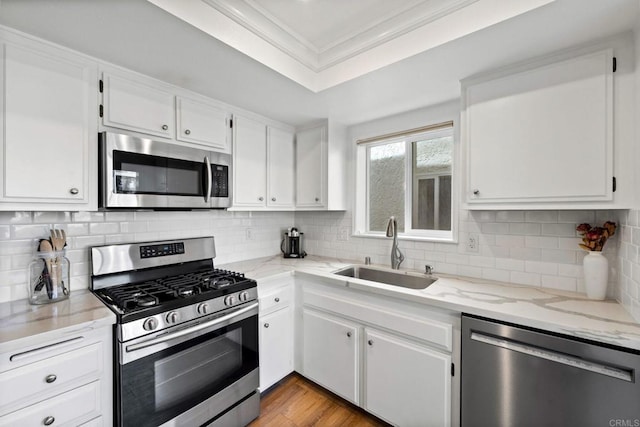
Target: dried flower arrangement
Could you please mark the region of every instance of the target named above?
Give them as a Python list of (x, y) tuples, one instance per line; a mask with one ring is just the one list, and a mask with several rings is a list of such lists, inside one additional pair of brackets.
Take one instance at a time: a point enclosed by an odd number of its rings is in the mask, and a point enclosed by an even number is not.
[(593, 227), (589, 224), (583, 223), (577, 226), (576, 230), (582, 237), (583, 242), (578, 245), (584, 249), (590, 251), (602, 251), (604, 245), (609, 237), (613, 236), (617, 227), (615, 222), (608, 221), (603, 224), (603, 227)]

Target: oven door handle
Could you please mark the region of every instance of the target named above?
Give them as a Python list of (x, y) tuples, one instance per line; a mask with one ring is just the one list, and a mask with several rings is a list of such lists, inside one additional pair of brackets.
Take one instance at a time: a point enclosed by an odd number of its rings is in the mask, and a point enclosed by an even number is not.
[(226, 322), (229, 323), (236, 317), (258, 308), (258, 301), (248, 306), (208, 322), (203, 323), (193, 327), (187, 328), (177, 332), (168, 334), (139, 343), (126, 346), (126, 351), (131, 352), (158, 344), (173, 340), (177, 338), (197, 332)]
[(204, 198), (205, 203), (209, 201), (212, 188), (212, 177), (211, 164), (208, 156), (205, 156), (204, 159), (206, 174), (206, 181), (207, 183), (205, 191), (206, 191)]

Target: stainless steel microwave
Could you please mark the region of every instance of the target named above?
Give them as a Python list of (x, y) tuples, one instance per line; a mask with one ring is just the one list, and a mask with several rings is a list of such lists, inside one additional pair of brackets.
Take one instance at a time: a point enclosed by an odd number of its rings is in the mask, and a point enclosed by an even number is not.
[(178, 210), (224, 208), (231, 206), (231, 158), (229, 154), (196, 149), (159, 141), (103, 131), (99, 136), (99, 204), (101, 209), (168, 209)]

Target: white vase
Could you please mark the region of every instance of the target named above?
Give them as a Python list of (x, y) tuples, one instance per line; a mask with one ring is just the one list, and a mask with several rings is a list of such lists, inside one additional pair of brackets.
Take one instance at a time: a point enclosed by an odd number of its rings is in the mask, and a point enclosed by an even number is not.
[(585, 287), (588, 298), (596, 300), (605, 300), (608, 281), (608, 261), (606, 257), (604, 257), (600, 251), (589, 251), (583, 262)]

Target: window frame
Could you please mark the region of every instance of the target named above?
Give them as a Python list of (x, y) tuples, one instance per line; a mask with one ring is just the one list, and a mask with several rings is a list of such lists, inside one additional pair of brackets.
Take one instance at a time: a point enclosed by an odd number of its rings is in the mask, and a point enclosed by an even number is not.
[[(387, 136), (383, 136), (356, 141), (356, 165), (354, 219), (354, 235), (360, 237), (386, 238), (385, 232), (369, 230), (369, 219), (370, 211), (369, 207), (370, 191), (369, 185), (370, 163), (369, 151), (371, 147), (404, 141), (405, 147), (404, 218), (405, 230), (397, 235), (401, 240), (409, 240), (451, 243), (457, 243), (458, 201), (458, 141), (456, 129), (452, 121), (447, 127), (445, 123), (425, 127), (423, 131), (417, 132), (413, 130), (395, 133)], [(451, 230), (428, 230), (412, 228), (413, 204), (413, 142), (428, 139), (434, 139), (445, 136), (451, 136), (453, 145), (451, 171)], [(432, 174), (436, 177), (441, 175)]]

